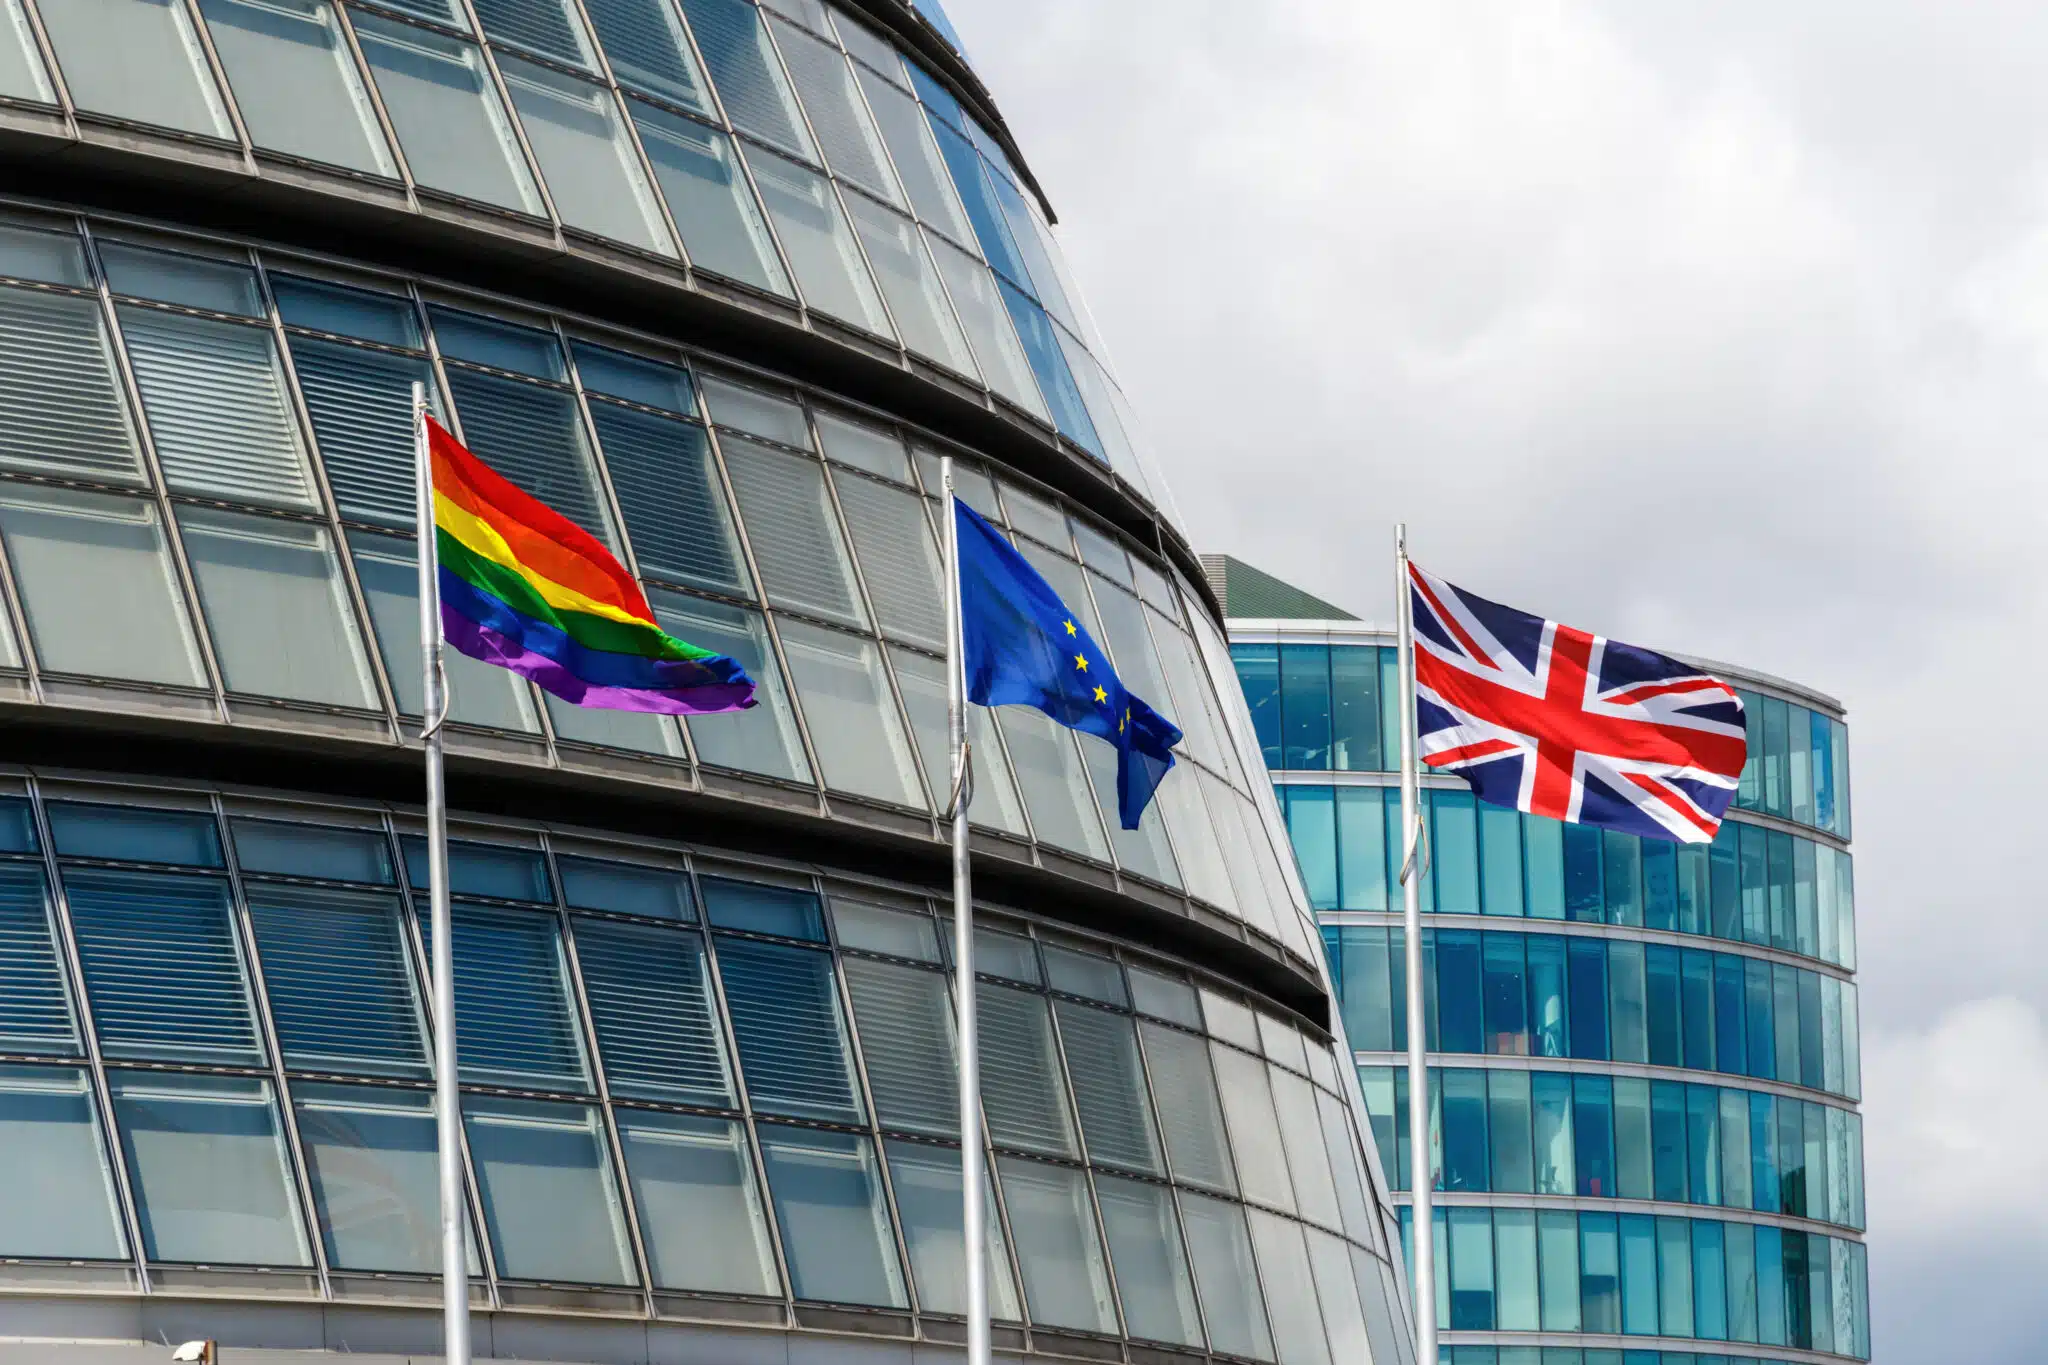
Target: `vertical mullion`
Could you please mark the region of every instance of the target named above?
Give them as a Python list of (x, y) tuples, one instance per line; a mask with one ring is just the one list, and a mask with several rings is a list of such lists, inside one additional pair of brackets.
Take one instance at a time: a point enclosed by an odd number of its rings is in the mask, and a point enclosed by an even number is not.
[(253, 171), (255, 167), (253, 141), (241, 113), (223, 64), (214, 45), (208, 28), (196, 0), (183, 0), (189, 20), (195, 32), (206, 63), (222, 99), (222, 107), (236, 136), (245, 169)]
[(56, 56), (54, 45), (47, 33), (33, 0), (25, 0), (21, 8), (30, 29), (30, 36), (50, 80), (52, 93), (65, 124), (67, 138), (75, 144), (79, 136), (75, 104), (70, 94), (67, 81)]
[(4, 536), (0, 536), (0, 600), (0, 616), (4, 616), (4, 625), (13, 631), (23, 662), (32, 703), (41, 704), (47, 701), (33, 637), (29, 629), (28, 612), (11, 563), (11, 555)]
[(225, 684), (198, 589), (185, 549), (143, 401), (129, 358), (96, 240), (85, 229), (84, 219), (74, 220), (84, 240), (121, 390), (129, 408), (144, 462), (144, 476), (149, 485), (146, 495), (162, 521), (165, 542), (181, 588), (185, 594), (196, 644), (212, 690), (216, 714), (222, 722), (230, 722)]
[(24, 777), (53, 904), (60, 953), (74, 989), (73, 996), (86, 1053), (86, 1067), (102, 1123), (106, 1157), (114, 1175), (131, 1256), (142, 1294), (146, 1297), (154, 1293), (141, 1225), (138, 1196), (127, 1167), (118, 1120), (111, 1098), (111, 1088), (69, 909), (68, 893), (62, 880), (38, 778), (32, 772)]
[(270, 1076), (275, 1086), (280, 1122), (293, 1167), (293, 1177), (305, 1216), (304, 1228), (323, 1300), (333, 1298), (333, 1294), (319, 1211), (296, 1120), (280, 1042), (272, 1013), (260, 956), (231, 831), (219, 793), (210, 793), (212, 812), (222, 840), (236, 926), (248, 964), (248, 980), (256, 1016), (270, 1059)]

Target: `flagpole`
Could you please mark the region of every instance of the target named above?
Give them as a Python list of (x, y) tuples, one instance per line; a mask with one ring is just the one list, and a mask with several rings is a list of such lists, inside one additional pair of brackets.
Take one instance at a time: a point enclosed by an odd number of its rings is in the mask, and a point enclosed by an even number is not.
[(980, 1134), (978, 1032), (967, 811), (972, 787), (968, 744), (958, 529), (952, 458), (946, 455), (941, 461), (945, 528), (949, 758), (953, 910), (958, 999), (959, 1078), (958, 1105), (960, 1123), (963, 1230), (967, 1298), (968, 1340), (967, 1365), (990, 1365), (990, 1328), (986, 1278), (984, 1153)]
[(433, 508), (432, 467), (427, 445), (425, 386), (416, 380), (411, 389), (415, 440), (418, 586), (423, 673), (423, 740), (426, 776), (432, 980), (434, 1006), (437, 1145), (444, 1302), (444, 1358), (448, 1365), (469, 1365), (471, 1354), (452, 952), (452, 929), (448, 889), (446, 809), (441, 728), (447, 709)]
[(1416, 751), (1417, 720), (1415, 652), (1405, 522), (1396, 526), (1396, 610), (1401, 679), (1399, 703), (1400, 737), (1400, 789), (1404, 843), (1401, 877), (1404, 898), (1406, 1003), (1408, 1044), (1410, 1179), (1413, 1215), (1412, 1229), (1416, 1365), (1438, 1365), (1433, 1218), (1433, 1163), (1429, 1132), (1429, 1101), (1422, 964), (1419, 884), (1427, 855), (1422, 834)]

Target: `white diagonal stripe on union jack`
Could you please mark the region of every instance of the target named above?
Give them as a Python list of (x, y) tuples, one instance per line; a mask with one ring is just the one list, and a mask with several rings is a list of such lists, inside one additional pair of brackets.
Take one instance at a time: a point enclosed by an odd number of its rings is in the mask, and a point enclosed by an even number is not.
[(1710, 843), (1732, 798), (1747, 753), (1742, 704), (1731, 686), (1677, 660), (1493, 603), (1411, 565), (1419, 754), (1430, 767), (1463, 775), (1481, 800), (1544, 816), (1690, 843)]

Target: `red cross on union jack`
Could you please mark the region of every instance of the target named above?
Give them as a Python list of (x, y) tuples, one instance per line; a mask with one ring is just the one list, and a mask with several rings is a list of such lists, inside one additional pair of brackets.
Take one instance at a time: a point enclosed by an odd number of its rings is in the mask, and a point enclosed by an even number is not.
[(1734, 794), (1747, 752), (1742, 704), (1731, 686), (1676, 659), (1492, 603), (1410, 565), (1420, 755), (1430, 767), (1460, 773), (1482, 800), (1544, 816), (1689, 843), (1710, 843)]

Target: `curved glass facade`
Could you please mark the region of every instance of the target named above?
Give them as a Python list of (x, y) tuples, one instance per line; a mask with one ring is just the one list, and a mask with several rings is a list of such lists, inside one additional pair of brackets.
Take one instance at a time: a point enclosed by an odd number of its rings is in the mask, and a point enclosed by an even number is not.
[[(1769, 1348), (1869, 1358), (1859, 1044), (1846, 727), (1832, 703), (1780, 681), (1734, 674), (1750, 721), (1750, 755), (1734, 808), (1711, 846), (1685, 846), (1571, 826), (1479, 804), (1460, 780), (1423, 776), (1431, 858), (1421, 885), (1427, 1049), (1443, 1061), (1429, 1070), (1429, 1171), (1436, 1191), (1438, 1316), (1450, 1365), (1635, 1365), (1780, 1359)], [(1232, 657), (1314, 907), (1382, 1160), (1408, 1232), (1407, 1190), (1419, 1164), (1410, 1147), (1405, 935), (1398, 881), (1397, 655), (1388, 634), (1357, 623), (1231, 620)]]
[[(0, 1169), (0, 1288), (64, 1341), (217, 1337), (225, 1347), (433, 1355), (440, 1330), (428, 932), (420, 891), (420, 686), (410, 389), (493, 467), (613, 548), (673, 634), (740, 659), (761, 686), (755, 710), (689, 720), (565, 707), (509, 673), (450, 657), (455, 979), (477, 1354), (606, 1365), (712, 1358), (913, 1358), (965, 1341), (948, 881), (939, 461), (1112, 650), (1117, 672), (1185, 729), (1181, 758), (1137, 832), (1114, 819), (1114, 752), (1026, 710), (975, 711), (975, 849), (992, 1302), (1004, 1350), (1128, 1363), (1412, 1361), (1398, 1229), (1316, 933), (1210, 599), (1050, 231), (1051, 211), (937, 7), (849, 0), (0, 0), (0, 539), (0, 705), (17, 740), (0, 791)], [(41, 1344), (59, 1362), (100, 1350)]]

